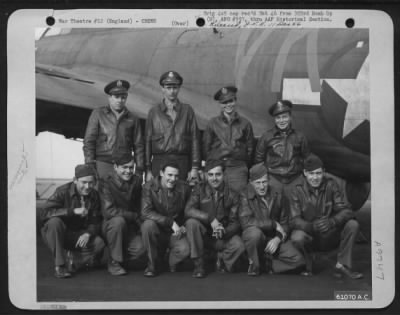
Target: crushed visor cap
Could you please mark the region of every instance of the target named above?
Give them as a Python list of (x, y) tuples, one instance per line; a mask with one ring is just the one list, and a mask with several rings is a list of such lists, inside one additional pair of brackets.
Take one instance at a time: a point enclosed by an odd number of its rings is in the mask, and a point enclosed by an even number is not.
[(293, 105), (290, 101), (286, 100), (281, 100), (277, 102), (270, 106), (269, 110), (269, 114), (272, 116), (275, 116), (282, 113), (287, 112), (291, 112)]
[(128, 94), (128, 91), (130, 87), (130, 83), (128, 81), (122, 80), (115, 80), (106, 85), (104, 89), (104, 92), (109, 95), (115, 95)]
[(161, 86), (166, 86), (164, 85), (171, 86), (178, 86), (182, 85), (183, 81), (183, 79), (179, 73), (175, 71), (168, 71), (161, 75), (159, 82)]
[(238, 90), (235, 86), (227, 86), (220, 89), (215, 93), (214, 98), (217, 101), (221, 103), (223, 103), (227, 101), (232, 100), (236, 98), (236, 94)]

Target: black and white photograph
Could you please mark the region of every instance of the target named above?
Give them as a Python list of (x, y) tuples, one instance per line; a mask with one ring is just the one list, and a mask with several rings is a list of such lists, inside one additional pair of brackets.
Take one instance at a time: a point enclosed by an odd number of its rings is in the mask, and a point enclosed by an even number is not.
[[(10, 298), (15, 306), (25, 309), (110, 309), (337, 308), (366, 308), (387, 306), (394, 297), (394, 145), (394, 126), (384, 118), (394, 114), (393, 87), (393, 49), (393, 31), (389, 17), (379, 11), (305, 10), (80, 10), (71, 11), (21, 10), (10, 22), (10, 30), (16, 37), (8, 46), (15, 59), (9, 62), (10, 72), (8, 128), (19, 133), (8, 133), (9, 177), (9, 234), (20, 227), (20, 216), (25, 212), (29, 218), (20, 237), (29, 239), (29, 244), (14, 247), (19, 238), (9, 238)], [(28, 110), (22, 113), (13, 107), (13, 102), (25, 102)], [(22, 199), (26, 207), (18, 212), (11, 209)], [(21, 20), (28, 21), (23, 28), (15, 26)]]

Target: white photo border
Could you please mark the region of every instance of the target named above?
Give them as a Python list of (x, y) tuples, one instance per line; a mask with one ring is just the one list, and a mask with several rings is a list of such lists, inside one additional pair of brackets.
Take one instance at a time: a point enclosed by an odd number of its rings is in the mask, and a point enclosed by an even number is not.
[[(62, 18), (68, 21), (72, 17), (79, 19), (90, 17), (119, 18), (127, 17), (133, 20), (133, 24), (125, 27), (151, 27), (147, 25), (135, 25), (136, 19), (157, 17), (157, 25), (152, 27), (171, 27), (172, 20), (187, 20), (187, 27), (197, 27), (196, 23), (197, 17), (203, 17), (206, 10), (197, 9), (185, 10), (63, 10), (42, 9), (44, 10), (19, 10), (13, 13), (9, 20), (7, 34), (8, 78), (8, 108), (7, 112), (8, 132), (8, 239), (9, 293), (10, 299), (16, 307), (24, 309), (42, 309), (52, 303), (36, 302), (36, 223), (35, 198), (35, 43), (34, 35), (37, 27), (47, 27), (46, 18), (52, 15), (55, 19)], [(394, 245), (395, 219), (394, 182), (395, 178), (394, 159), (394, 120), (387, 117), (394, 117), (394, 95), (393, 26), (390, 16), (381, 11), (367, 10), (330, 10), (333, 14), (331, 20), (310, 25), (304, 24), (298, 27), (317, 27), (322, 28), (345, 27), (344, 23), (349, 16), (355, 20), (358, 28), (368, 28), (370, 32), (370, 111), (371, 133), (371, 214), (372, 227), (371, 248), (373, 299), (369, 301), (341, 301), (340, 307), (336, 301), (256, 301), (249, 302), (233, 301), (225, 303), (211, 301), (197, 302), (63, 302), (67, 309), (207, 309), (228, 308), (232, 309), (247, 308), (381, 308), (391, 304), (395, 291)], [(79, 25), (68, 22), (59, 27), (115, 27), (115, 25)], [(385, 275), (384, 279), (377, 277), (382, 271)], [(385, 216), (381, 215), (384, 210)]]

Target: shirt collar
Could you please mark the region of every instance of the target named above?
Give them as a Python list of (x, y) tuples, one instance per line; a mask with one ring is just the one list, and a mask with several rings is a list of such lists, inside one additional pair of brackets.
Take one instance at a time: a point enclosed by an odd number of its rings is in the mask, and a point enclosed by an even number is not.
[[(238, 113), (236, 112), (235, 111), (232, 115), (232, 122), (236, 121), (236, 120), (238, 121), (240, 117)], [(226, 123), (228, 123), (228, 120), (225, 115), (223, 111), (221, 111), (220, 115), (220, 119)]]
[(294, 130), (290, 125), (289, 128), (288, 127), (287, 131), (282, 131), (278, 128), (275, 125), (274, 130), (274, 136), (284, 134), (282, 133), (287, 133), (285, 134), (289, 135), (294, 132)]
[[(165, 102), (164, 98), (160, 104), (160, 107), (163, 112), (166, 112), (168, 109), (165, 103)], [(181, 104), (179, 100), (177, 100), (177, 102), (173, 107), (173, 108), (177, 113), (180, 110), (181, 106)]]
[(223, 184), (218, 188), (220, 189), (214, 189), (207, 181), (206, 186), (206, 190), (208, 195), (214, 195), (217, 191), (219, 195), (219, 197), (224, 196), (225, 190), (227, 186), (225, 183), (221, 183)]
[(326, 190), (326, 178), (323, 178), (323, 179), (320, 186), (317, 188), (312, 187), (308, 182), (305, 178), (305, 184), (308, 191), (313, 194), (317, 194)]
[(128, 112), (127, 108), (125, 106), (124, 108), (121, 112), (121, 113), (114, 112), (111, 108), (110, 105), (107, 105), (104, 110), (107, 113), (111, 113), (115, 114), (114, 113), (119, 115), (121, 116), (127, 114)]

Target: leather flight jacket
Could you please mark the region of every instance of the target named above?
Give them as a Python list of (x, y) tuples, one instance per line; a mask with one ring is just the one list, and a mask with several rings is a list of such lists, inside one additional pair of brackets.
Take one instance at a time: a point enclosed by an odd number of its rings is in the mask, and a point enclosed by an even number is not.
[[(43, 208), (39, 210), (40, 219), (45, 222), (54, 217), (59, 217), (66, 224), (67, 228), (73, 231), (79, 231), (84, 230), (91, 235), (99, 235), (102, 218), (99, 194), (96, 190), (92, 189), (88, 196), (80, 196), (76, 188), (76, 186), (72, 181), (57, 188), (54, 193), (46, 202)], [(82, 203), (84, 203), (85, 208), (88, 209), (88, 213), (86, 217), (82, 217), (74, 213), (74, 209), (83, 207)]]
[(223, 226), (225, 230), (223, 237), (223, 239), (229, 239), (234, 235), (240, 233), (240, 225), (238, 217), (239, 201), (239, 195), (230, 189), (225, 183), (222, 190), (218, 192), (217, 199), (215, 196), (216, 191), (207, 183), (202, 183), (195, 186), (191, 194), (190, 199), (185, 208), (185, 215), (186, 219), (191, 218), (197, 219), (201, 222), (209, 229), (212, 221), (216, 218)]
[(306, 180), (301, 184), (296, 185), (292, 191), (290, 202), (290, 222), (292, 229), (300, 229), (312, 235), (313, 230), (312, 223), (313, 221), (322, 217), (332, 218), (337, 228), (344, 226), (345, 223), (354, 217), (354, 214), (349, 205), (344, 201), (343, 193), (334, 179), (330, 178), (324, 178), (319, 188), (315, 189), (309, 185)]
[(175, 187), (171, 190), (166, 189), (161, 186), (160, 177), (154, 178), (143, 186), (142, 196), (141, 215), (142, 220), (153, 220), (165, 230), (170, 232), (174, 220), (180, 227), (184, 222), (184, 212), (185, 206), (190, 197), (191, 187), (183, 181), (179, 180), (176, 183)]
[(211, 119), (206, 128), (203, 135), (203, 154), (205, 160), (222, 160), (226, 161), (226, 166), (236, 166), (235, 161), (244, 162), (248, 167), (251, 163), (253, 158), (254, 146), (254, 137), (252, 125), (248, 120), (236, 113), (230, 123), (222, 112), (220, 115)]
[(176, 106), (176, 117), (174, 121), (166, 112), (167, 108), (163, 102), (153, 107), (149, 112), (146, 124), (145, 140), (146, 146), (146, 153), (145, 162), (147, 170), (151, 170), (151, 164), (152, 156), (157, 154), (178, 155), (185, 155), (189, 157), (191, 167), (199, 167), (201, 162), (199, 142), (199, 132), (194, 112), (190, 105), (178, 102)]
[(120, 179), (115, 171), (113, 171), (107, 175), (104, 179), (100, 179), (98, 188), (100, 195), (103, 216), (105, 221), (118, 216), (124, 217), (127, 222), (135, 224), (137, 228), (140, 228), (141, 223), (140, 216), (140, 209), (142, 185), (141, 186), (142, 179), (138, 176), (134, 174), (129, 182), (127, 182)]
[(132, 153), (133, 150), (137, 171), (144, 171), (144, 143), (139, 119), (126, 109), (124, 111), (118, 119), (109, 106), (94, 109), (88, 121), (85, 135), (83, 148), (85, 160), (85, 163), (94, 163), (96, 160), (108, 163), (113, 163), (113, 155), (117, 154)]
[(284, 204), (282, 200), (283, 197), (280, 193), (271, 191), (271, 189), (268, 189), (265, 199), (268, 205), (267, 209), (268, 213), (263, 212), (264, 205), (262, 201), (251, 184), (248, 184), (245, 190), (240, 194), (240, 201), (239, 218), (242, 230), (252, 226), (258, 227), (264, 234), (272, 237), (277, 236), (282, 239), (282, 234), (276, 230), (277, 225), (276, 222), (280, 224), (287, 235), (289, 231), (289, 223), (287, 211), (282, 205)]
[(303, 172), (303, 161), (310, 153), (308, 143), (304, 135), (300, 132), (291, 128), (287, 132), (282, 132), (275, 127), (267, 131), (262, 135), (257, 144), (254, 162), (255, 164), (263, 162), (271, 174), (279, 180), (285, 183), (289, 183), (295, 178)]

